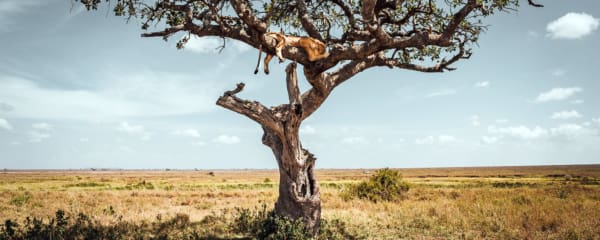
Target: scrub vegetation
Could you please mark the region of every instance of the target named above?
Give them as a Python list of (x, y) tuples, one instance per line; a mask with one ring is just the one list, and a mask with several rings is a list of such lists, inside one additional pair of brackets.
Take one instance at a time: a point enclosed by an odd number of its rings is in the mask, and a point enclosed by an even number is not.
[[(600, 165), (581, 166), (466, 168), (371, 170), (317, 170), (323, 204), (323, 219), (318, 239), (600, 239)], [(223, 171), (8, 171), (0, 172), (0, 239), (276, 239), (302, 239), (307, 237), (301, 222), (287, 220), (274, 216), (271, 205), (277, 198), (278, 185), (270, 179), (278, 179), (278, 171), (272, 170)], [(387, 199), (375, 197), (378, 187), (397, 190), (399, 198)], [(388, 191), (383, 196), (393, 196)]]

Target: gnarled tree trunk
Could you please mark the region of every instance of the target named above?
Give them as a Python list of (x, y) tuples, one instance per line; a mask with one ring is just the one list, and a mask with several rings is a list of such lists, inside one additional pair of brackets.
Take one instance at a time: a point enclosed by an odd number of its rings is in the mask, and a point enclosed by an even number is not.
[(269, 108), (255, 101), (242, 100), (234, 95), (243, 90), (244, 84), (240, 82), (236, 89), (227, 92), (218, 99), (217, 104), (231, 110), (242, 114), (256, 121), (262, 126), (264, 133), (262, 139), (263, 144), (271, 148), (278, 164), (280, 177), (279, 192), (279, 197), (275, 205), (275, 213), (279, 216), (294, 220), (301, 219), (309, 231), (315, 236), (318, 232), (320, 223), (321, 211), (319, 187), (314, 173), (315, 157), (307, 150), (302, 148), (299, 138), (299, 129), (302, 121), (307, 117), (303, 115), (314, 111), (323, 101), (316, 101), (311, 97), (310, 107), (304, 106), (299, 92), (296, 68), (297, 63), (291, 63), (286, 69), (287, 76), (286, 80), (289, 99), (289, 103)]
[(298, 138), (298, 127), (290, 129), (292, 132), (286, 132), (283, 139), (278, 136), (268, 129), (264, 129), (263, 143), (271, 148), (274, 154), (278, 164), (280, 177), (279, 196), (275, 206), (275, 211), (278, 216), (283, 216), (292, 219), (302, 219), (306, 227), (314, 234), (318, 232), (321, 210), (319, 188), (313, 171), (315, 162), (314, 156), (306, 150), (302, 148)]

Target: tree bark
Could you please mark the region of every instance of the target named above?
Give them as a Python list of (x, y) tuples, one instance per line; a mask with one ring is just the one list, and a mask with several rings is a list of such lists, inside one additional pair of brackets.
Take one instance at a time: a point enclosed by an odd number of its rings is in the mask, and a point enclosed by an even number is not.
[(279, 196), (275, 206), (275, 212), (277, 216), (287, 217), (292, 220), (301, 219), (309, 231), (315, 236), (318, 232), (321, 215), (321, 208), (319, 187), (313, 171), (316, 158), (307, 150), (302, 148), (298, 139), (298, 131), (286, 133), (284, 140), (268, 129), (264, 129), (263, 143), (271, 148), (278, 164), (280, 177), (279, 192)]
[[(321, 208), (319, 188), (314, 172), (316, 158), (307, 150), (302, 148), (299, 138), (299, 130), (301, 123), (305, 118), (305, 114), (309, 114), (316, 109), (325, 98), (318, 98), (322, 101), (311, 100), (307, 102), (316, 106), (304, 106), (302, 102), (303, 98), (300, 94), (296, 70), (297, 64), (292, 62), (286, 69), (287, 76), (286, 80), (289, 99), (289, 103), (269, 108), (255, 101), (243, 100), (234, 95), (244, 90), (244, 83), (238, 84), (236, 89), (227, 92), (217, 100), (217, 104), (228, 109), (244, 115), (260, 124), (264, 132), (262, 139), (263, 144), (271, 148), (278, 165), (280, 177), (279, 196), (275, 206), (276, 215), (294, 220), (301, 219), (307, 228), (315, 237), (319, 230), (321, 215)], [(310, 109), (309, 113), (303, 110)]]

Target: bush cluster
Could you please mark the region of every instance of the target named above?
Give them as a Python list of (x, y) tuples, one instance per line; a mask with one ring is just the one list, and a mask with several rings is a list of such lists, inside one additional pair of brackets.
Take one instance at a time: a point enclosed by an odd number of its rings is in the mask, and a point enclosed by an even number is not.
[(398, 201), (403, 199), (410, 188), (408, 183), (402, 180), (402, 176), (399, 171), (386, 168), (376, 171), (369, 179), (359, 183), (359, 184), (350, 186), (342, 193), (342, 197), (347, 200), (355, 198), (366, 199), (374, 202), (387, 201)]
[[(199, 222), (191, 222), (188, 216), (182, 213), (164, 220), (161, 214), (157, 216), (156, 221), (149, 223), (145, 221), (137, 222), (131, 222), (121, 221), (122, 217), (115, 215), (115, 220), (110, 224), (102, 224), (86, 214), (69, 215), (62, 210), (58, 210), (54, 216), (47, 219), (35, 218), (27, 218), (22, 224), (12, 220), (5, 220), (4, 224), (0, 225), (0, 240), (29, 240), (96, 239), (183, 239), (195, 240), (206, 239), (258, 239), (273, 240), (277, 239), (298, 240), (313, 239), (301, 221), (276, 216), (273, 210), (268, 209), (264, 203), (262, 207), (252, 210), (245, 208), (238, 208), (233, 211), (223, 211), (219, 213), (212, 213)], [(317, 239), (357, 239), (349, 233), (344, 222), (337, 219), (331, 221), (322, 220), (321, 230)]]
[[(235, 218), (232, 222), (231, 226), (234, 232), (258, 239), (273, 240), (285, 239), (290, 240), (298, 240), (313, 239), (310, 233), (305, 227), (304, 223), (300, 219), (296, 220), (292, 220), (285, 217), (276, 216), (273, 210), (269, 210), (264, 203), (261, 208), (257, 208), (253, 210), (242, 208), (235, 208)], [(320, 231), (316, 239), (356, 239), (359, 238), (350, 233), (347, 229), (345, 222), (338, 219), (328, 220), (322, 218)]]

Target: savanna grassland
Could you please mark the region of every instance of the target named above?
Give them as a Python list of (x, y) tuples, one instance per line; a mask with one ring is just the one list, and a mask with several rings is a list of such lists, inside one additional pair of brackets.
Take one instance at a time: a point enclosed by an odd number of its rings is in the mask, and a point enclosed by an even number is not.
[[(399, 169), (411, 188), (402, 201), (373, 203), (359, 198), (349, 199), (342, 194), (348, 187), (368, 178), (374, 170), (318, 170), (324, 219), (336, 226), (326, 231), (344, 231), (337, 237), (343, 239), (600, 239), (600, 165), (570, 166), (411, 169)], [(80, 213), (95, 223), (108, 226), (120, 223), (144, 224), (179, 219), (177, 223), (194, 232), (201, 239), (244, 239), (244, 234), (235, 231), (231, 223), (240, 216), (240, 208), (256, 212), (265, 207), (271, 208), (277, 197), (278, 172), (274, 170), (217, 171), (0, 171), (0, 220), (11, 219), (20, 226), (26, 225), (27, 219), (53, 219), (59, 209), (73, 219)]]

